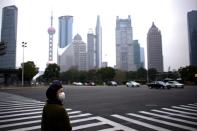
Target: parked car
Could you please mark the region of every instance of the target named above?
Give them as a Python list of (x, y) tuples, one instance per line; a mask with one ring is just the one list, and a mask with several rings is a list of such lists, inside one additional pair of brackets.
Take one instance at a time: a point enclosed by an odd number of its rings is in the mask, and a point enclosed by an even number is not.
[(167, 85), (162, 81), (154, 81), (152, 82), (147, 84), (150, 89), (154, 88), (158, 89), (162, 88), (163, 89), (170, 89), (170, 87), (169, 86), (165, 86)]
[(84, 85), (89, 86), (95, 86), (97, 85), (93, 82), (87, 82), (85, 83), (84, 84)]
[(172, 88), (184, 88), (184, 84), (182, 84), (176, 81), (168, 81), (167, 83), (166, 81), (166, 86)]
[(73, 85), (80, 86), (82, 86), (84, 84), (80, 82), (73, 82)]
[(134, 81), (130, 81), (126, 83), (126, 86), (129, 87), (140, 87), (140, 84)]
[(107, 85), (112, 86), (117, 86), (117, 82), (115, 81), (109, 81), (108, 80)]

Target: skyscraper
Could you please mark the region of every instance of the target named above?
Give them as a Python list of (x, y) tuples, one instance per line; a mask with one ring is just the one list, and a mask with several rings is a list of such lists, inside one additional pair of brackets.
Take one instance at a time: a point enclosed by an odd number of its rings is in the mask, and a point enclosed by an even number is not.
[(53, 26), (53, 17), (51, 14), (51, 25), (48, 29), (49, 39), (49, 57), (48, 61), (49, 63), (53, 61), (53, 36), (55, 33), (55, 28)]
[(131, 24), (131, 19), (129, 15), (128, 18), (129, 19), (119, 19), (118, 15), (117, 17), (116, 22), (116, 68), (127, 71), (136, 70), (136, 65), (134, 63), (134, 50), (132, 42), (133, 42), (133, 34)]
[(0, 58), (0, 68), (4, 68), (15, 69), (16, 67), (16, 50), (17, 32), (17, 23), (18, 9), (17, 7), (13, 5), (14, 6), (8, 6), (3, 8), (2, 13), (2, 20), (1, 37), (1, 41), (5, 43), (6, 43), (6, 47), (5, 54), (1, 55)]
[(102, 28), (100, 22), (100, 16), (97, 16), (96, 31), (96, 37), (95, 35), (96, 39), (96, 44), (95, 42), (96, 48), (96, 68), (101, 68), (102, 66)]
[(96, 60), (95, 56), (96, 58), (95, 51), (95, 34), (94, 36), (93, 31), (89, 31), (87, 35), (87, 54), (88, 60), (87, 58), (88, 62), (88, 69), (94, 69), (96, 64), (95, 65), (96, 61), (94, 60)]
[(187, 16), (188, 24), (188, 30), (189, 46), (189, 53), (190, 61), (190, 65), (195, 66), (197, 66), (197, 11), (190, 11), (192, 12), (188, 12)]
[(147, 37), (147, 49), (148, 69), (153, 68), (155, 68), (157, 71), (162, 72), (163, 72), (163, 61), (162, 44), (162, 38), (160, 30), (155, 26), (154, 22), (153, 22), (151, 27), (148, 32)]
[(58, 48), (57, 59), (57, 63), (60, 67), (60, 70), (63, 71), (68, 70), (73, 64), (73, 62), (70, 62), (74, 59), (72, 58), (73, 50), (73, 46), (69, 46), (72, 44), (72, 38), (73, 26), (72, 28), (73, 20), (73, 16), (63, 16), (59, 17), (59, 31), (58, 38), (59, 36), (58, 42), (59, 46)]
[(82, 40), (81, 36), (78, 34), (75, 35), (72, 45), (73, 43), (74, 55), (74, 60), (75, 64), (74, 64), (77, 69), (80, 70), (87, 70), (87, 56), (86, 45)]
[(141, 67), (144, 68), (145, 68), (145, 62), (144, 49), (143, 47), (140, 47), (140, 59)]
[(72, 42), (72, 34), (73, 30), (72, 26), (73, 22), (73, 16), (63, 16), (59, 17), (59, 48), (63, 48), (69, 44), (73, 43)]
[(138, 42), (138, 40), (133, 40), (133, 44), (134, 58), (134, 64), (135, 64), (137, 69), (141, 67), (140, 56), (140, 46)]

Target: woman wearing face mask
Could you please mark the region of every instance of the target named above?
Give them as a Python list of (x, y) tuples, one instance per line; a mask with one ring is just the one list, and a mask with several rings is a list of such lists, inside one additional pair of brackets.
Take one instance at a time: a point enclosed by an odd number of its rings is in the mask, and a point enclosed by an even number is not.
[(65, 98), (65, 94), (63, 90), (63, 88), (60, 82), (61, 81), (55, 80), (49, 87), (46, 92), (47, 100), (47, 101), (43, 109), (42, 117), (41, 128), (42, 131), (71, 131), (72, 129), (70, 122), (69, 117), (66, 111), (63, 106), (63, 102)]

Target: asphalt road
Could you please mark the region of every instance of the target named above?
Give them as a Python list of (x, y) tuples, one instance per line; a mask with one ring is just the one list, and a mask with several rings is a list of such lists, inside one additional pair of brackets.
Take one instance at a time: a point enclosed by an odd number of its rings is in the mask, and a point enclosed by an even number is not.
[[(160, 109), (166, 107), (166, 108), (171, 106), (182, 105), (188, 104), (197, 103), (197, 86), (187, 86), (183, 89), (169, 89), (171, 90), (163, 89), (150, 89), (146, 86), (142, 86), (138, 88), (127, 88), (124, 86), (111, 87), (107, 86), (106, 87), (100, 86), (91, 87), (85, 86), (65, 86), (66, 100), (64, 104), (66, 108), (71, 108), (75, 110), (79, 110), (101, 116), (107, 116), (111, 114), (135, 112), (143, 110), (144, 111), (152, 109)], [(47, 87), (39, 87), (33, 88), (23, 87), (25, 88), (17, 87), (19, 88), (5, 89), (5, 88), (0, 90), (1, 91), (16, 94), (41, 101), (46, 101), (45, 94)]]

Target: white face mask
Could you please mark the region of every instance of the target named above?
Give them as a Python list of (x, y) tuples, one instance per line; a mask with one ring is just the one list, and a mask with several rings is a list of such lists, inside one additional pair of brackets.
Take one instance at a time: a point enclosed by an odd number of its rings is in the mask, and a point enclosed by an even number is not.
[(65, 99), (65, 93), (64, 92), (60, 92), (58, 95), (58, 99), (63, 103), (63, 102)]

